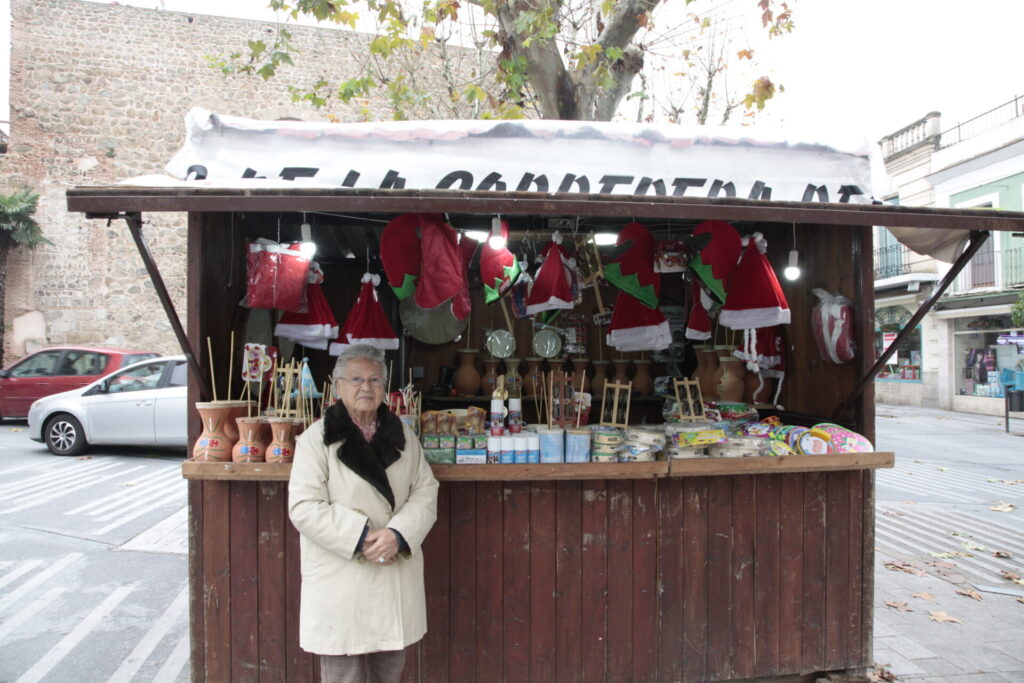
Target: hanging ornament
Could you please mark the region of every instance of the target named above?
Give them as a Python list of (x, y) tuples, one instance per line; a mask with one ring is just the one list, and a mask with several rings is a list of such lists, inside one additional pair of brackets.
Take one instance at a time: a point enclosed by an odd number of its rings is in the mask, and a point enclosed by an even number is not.
[(728, 294), (719, 318), (722, 325), (732, 329), (751, 329), (791, 323), (788, 303), (773, 269), (765, 256), (766, 242), (761, 233), (755, 233), (751, 238), (744, 238), (745, 248), (742, 258), (730, 282)]
[(514, 255), (508, 250), (507, 245), (510, 232), (508, 221), (501, 219), (500, 224), (500, 233), (505, 243), (499, 248), (494, 248), (488, 241), (484, 244), (480, 260), (480, 270), (485, 296), (485, 303), (489, 304), (496, 301), (510, 290), (520, 273), (519, 264)]
[(711, 338), (711, 324), (709, 315), (703, 303), (698, 282), (695, 280), (690, 283), (691, 297), (691, 307), (687, 321), (687, 326), (685, 332), (685, 338), (693, 340), (705, 340)]
[(398, 299), (403, 301), (414, 293), (421, 269), (422, 258), (419, 247), (419, 229), (423, 219), (420, 213), (406, 213), (395, 218), (388, 223), (381, 235), (380, 242), (381, 257), (388, 282)]
[(572, 285), (574, 264), (566, 255), (561, 245), (562, 235), (556, 230), (552, 235), (551, 240), (540, 253), (543, 261), (534, 278), (533, 286), (526, 300), (526, 311), (528, 315), (535, 315), (544, 311), (561, 309), (566, 310), (573, 308), (574, 298)]
[(308, 301), (307, 312), (301, 313), (286, 311), (274, 328), (274, 334), (293, 341), (308, 348), (326, 350), (329, 344), (338, 334), (338, 325), (332, 310), (322, 290), (323, 272), (318, 263), (312, 262), (307, 276), (306, 295)]
[(660, 276), (654, 272), (654, 259), (656, 244), (648, 229), (640, 223), (632, 222), (619, 232), (616, 244), (624, 250), (604, 268), (606, 278), (621, 290), (614, 305), (607, 337), (607, 343), (621, 352), (650, 350), (655, 351), (668, 348), (672, 341), (671, 332), (667, 321), (657, 306), (660, 293)]
[(361, 344), (369, 345), (384, 350), (393, 350), (399, 348), (399, 340), (392, 329), (380, 304), (375, 287), (380, 284), (380, 276), (365, 272), (362, 278), (362, 285), (360, 293), (343, 326), (335, 342), (330, 345), (329, 354), (338, 355), (350, 345)]

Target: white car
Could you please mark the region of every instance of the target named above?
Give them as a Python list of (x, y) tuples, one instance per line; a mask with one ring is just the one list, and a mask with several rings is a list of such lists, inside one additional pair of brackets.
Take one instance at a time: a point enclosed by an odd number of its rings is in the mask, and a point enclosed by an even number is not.
[(29, 435), (32, 440), (45, 443), (51, 452), (58, 455), (77, 455), (91, 445), (187, 446), (186, 406), (187, 402), (187, 363), (184, 356), (173, 356), (142, 361), (123, 368), (84, 387), (44, 397), (32, 403), (28, 415)]

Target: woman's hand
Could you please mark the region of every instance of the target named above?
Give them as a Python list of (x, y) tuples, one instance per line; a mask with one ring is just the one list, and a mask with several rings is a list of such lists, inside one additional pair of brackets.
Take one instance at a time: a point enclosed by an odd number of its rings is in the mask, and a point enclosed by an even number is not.
[(393, 564), (396, 560), (398, 549), (398, 542), (395, 533), (386, 528), (369, 530), (363, 544), (363, 556), (369, 561), (381, 565)]

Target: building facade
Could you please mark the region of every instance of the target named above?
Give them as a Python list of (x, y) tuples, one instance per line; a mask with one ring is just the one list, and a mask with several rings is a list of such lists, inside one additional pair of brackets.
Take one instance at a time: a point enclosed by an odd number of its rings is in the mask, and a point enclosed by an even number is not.
[[(1024, 333), (1012, 325), (1010, 307), (1024, 287), (1024, 236), (998, 231), (987, 240), (936, 305), (899, 348), (875, 383), (878, 402), (915, 405), (994, 415), (1003, 413), (1005, 385), (1014, 371), (1024, 370), (1024, 346), (1012, 342)], [(892, 188), (883, 200), (904, 205), (1024, 211), (1024, 98), (1016, 98), (965, 122), (944, 130), (939, 113), (933, 113), (879, 141)], [(883, 227), (876, 228), (875, 271), (876, 311), (875, 321), (876, 353), (887, 347), (949, 268), (948, 263), (914, 253)]]
[[(275, 78), (227, 77), (211, 66), (207, 57), (239, 50), (249, 40), (270, 40), (277, 27), (269, 23), (72, 0), (12, 0), (10, 127), (7, 154), (0, 154), (0, 191), (11, 192), (30, 187), (41, 195), (37, 217), (52, 246), (10, 252), (3, 305), (5, 313), (4, 365), (41, 346), (76, 343), (101, 344), (177, 352), (176, 341), (124, 223), (110, 225), (66, 212), (65, 190), (72, 186), (103, 185), (146, 174), (159, 174), (185, 138), (184, 115), (195, 105), (218, 113), (265, 119), (341, 120), (386, 119), (393, 115), (385, 94), (347, 104), (334, 100), (321, 110), (294, 101), (288, 86), (310, 86), (321, 78), (351, 71), (365, 58), (371, 35), (295, 25), (289, 28), (297, 54), (295, 67), (284, 67)], [(185, 216), (171, 214), (146, 215), (145, 233), (181, 317), (185, 312)], [(447, 94), (445, 74), (428, 49), (416, 71), (419, 85)]]

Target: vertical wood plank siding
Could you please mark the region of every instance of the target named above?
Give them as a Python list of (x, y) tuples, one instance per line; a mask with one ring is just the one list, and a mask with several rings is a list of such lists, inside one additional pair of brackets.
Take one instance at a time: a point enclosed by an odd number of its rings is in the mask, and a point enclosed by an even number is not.
[[(871, 572), (870, 539), (862, 539), (871, 473), (837, 472), (635, 481), (442, 483), (437, 524), (424, 545), (429, 629), (426, 638), (408, 652), (405, 681), (591, 681), (598, 680), (705, 681), (865, 667), (871, 662), (862, 579)], [(201, 616), (205, 638), (197, 680), (313, 681), (317, 678), (314, 658), (297, 648), (297, 621), (299, 593), (298, 535), (287, 519), (285, 484), (274, 483), (190, 481), (190, 504), (204, 540), (192, 577), (204, 597)]]

